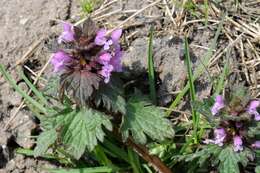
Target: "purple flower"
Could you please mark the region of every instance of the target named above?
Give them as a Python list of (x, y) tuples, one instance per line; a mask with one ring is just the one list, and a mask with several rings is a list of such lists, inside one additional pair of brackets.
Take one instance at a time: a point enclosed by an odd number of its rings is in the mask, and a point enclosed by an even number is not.
[(122, 30), (120, 29), (114, 30), (111, 34), (111, 38), (107, 38), (106, 33), (108, 32), (104, 29), (100, 29), (97, 33), (95, 40), (95, 44), (101, 46), (103, 45), (104, 46), (104, 50), (109, 50), (111, 45), (116, 44), (117, 44), (121, 36), (122, 32)]
[(222, 96), (221, 95), (217, 95), (215, 99), (215, 102), (212, 108), (211, 107), (211, 112), (214, 116), (215, 115), (223, 108), (224, 108), (225, 104), (224, 106), (224, 100)]
[(260, 141), (255, 141), (252, 145), (252, 147), (259, 149), (260, 147)]
[(214, 137), (215, 135), (214, 143), (220, 146), (223, 146), (223, 142), (224, 142), (226, 136), (226, 132), (225, 132), (224, 128), (218, 128), (214, 130)]
[(71, 62), (72, 59), (71, 58), (69, 55), (62, 51), (59, 51), (54, 54), (53, 55), (51, 61), (52, 64), (54, 68), (54, 72), (59, 72), (63, 70), (69, 62)]
[(111, 38), (114, 43), (117, 43), (119, 40), (122, 34), (122, 29), (118, 29), (114, 30), (111, 34)]
[(113, 66), (109, 64), (107, 64), (103, 66), (101, 71), (100, 72), (101, 75), (105, 78), (104, 81), (106, 83), (108, 83), (110, 79), (111, 73), (113, 70)]
[(113, 56), (109, 53), (106, 53), (102, 54), (100, 57), (99, 55), (98, 61), (99, 63), (104, 65), (109, 63), (112, 57)]
[(218, 128), (214, 130), (214, 140), (210, 139), (205, 140), (204, 143), (208, 144), (211, 143), (221, 146), (223, 146), (223, 143), (226, 137), (226, 133), (224, 128)]
[(122, 65), (121, 61), (123, 53), (120, 49), (120, 46), (115, 52), (115, 53), (114, 57), (110, 60), (110, 64), (113, 65), (115, 73), (116, 72), (122, 72)]
[(236, 135), (233, 139), (233, 148), (235, 152), (242, 151), (243, 149), (243, 142), (240, 136)]
[(257, 110), (257, 109), (260, 105), (260, 101), (258, 100), (255, 100), (251, 101), (247, 109), (247, 111), (250, 115), (254, 115), (255, 120), (258, 121), (260, 120), (260, 115), (258, 111)]
[(75, 40), (74, 35), (73, 25), (65, 22), (63, 22), (63, 30), (62, 34), (58, 37), (58, 43), (67, 42), (71, 42)]

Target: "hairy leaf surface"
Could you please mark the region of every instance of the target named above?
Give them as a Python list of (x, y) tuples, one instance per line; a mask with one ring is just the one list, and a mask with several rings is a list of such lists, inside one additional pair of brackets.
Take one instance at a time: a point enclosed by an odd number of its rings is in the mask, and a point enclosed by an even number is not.
[(57, 75), (53, 76), (51, 76), (48, 80), (47, 84), (44, 89), (43, 92), (45, 95), (50, 96), (56, 98), (58, 98), (59, 88), (59, 83), (60, 77)]
[(67, 151), (77, 159), (79, 159), (84, 152), (86, 148), (91, 152), (98, 143), (98, 141), (99, 141), (103, 142), (105, 134), (102, 128), (103, 125), (107, 130), (112, 130), (112, 125), (108, 117), (102, 113), (88, 108), (82, 108), (79, 112), (78, 110), (70, 123), (66, 124), (66, 125), (63, 130), (62, 139), (64, 144), (67, 149)]
[(34, 150), (34, 157), (37, 157), (43, 155), (47, 150), (50, 145), (55, 143), (55, 142), (57, 138), (57, 134), (55, 130), (56, 129), (50, 129), (52, 130), (47, 130), (43, 132), (38, 136), (37, 141), (37, 145), (35, 149)]
[(94, 90), (94, 89), (98, 89), (99, 85), (99, 84), (102, 79), (99, 75), (91, 72), (87, 70), (73, 70), (75, 71), (68, 72), (61, 75), (61, 86), (62, 88), (61, 91), (63, 95), (65, 91), (69, 92), (72, 91), (75, 101), (83, 105), (87, 102), (89, 98), (92, 94)]
[(121, 82), (119, 79), (111, 78), (111, 81), (107, 84), (102, 84), (99, 89), (96, 93), (94, 97), (95, 104), (98, 106), (101, 104), (108, 110), (112, 110), (114, 112), (119, 112), (123, 114), (127, 113), (126, 112), (126, 104), (125, 100), (122, 96), (122, 87)]
[(221, 151), (218, 157), (219, 161), (220, 159), (219, 169), (220, 173), (238, 173), (240, 172), (239, 167), (239, 163), (240, 163), (245, 167), (247, 164), (249, 160), (247, 159), (252, 158), (253, 158), (253, 155), (250, 150), (246, 148), (241, 152), (235, 152), (231, 146), (228, 146)]
[(123, 116), (123, 121), (121, 127), (123, 138), (125, 141), (128, 137), (130, 132), (134, 139), (137, 143), (145, 144), (147, 142), (147, 138), (146, 135), (155, 140), (163, 141), (166, 138), (170, 138), (174, 136), (174, 131), (169, 120), (165, 118), (165, 114), (163, 111), (156, 107), (150, 104), (144, 97), (144, 96), (139, 95), (135, 95), (129, 99), (126, 109), (126, 114), (127, 115)]
[(190, 162), (194, 160), (195, 159), (199, 160), (198, 161), (199, 166), (202, 167), (210, 158), (216, 156), (214, 155), (218, 155), (222, 148), (217, 145), (206, 145), (208, 146), (203, 146), (200, 150), (194, 153), (190, 154), (183, 155), (179, 156), (175, 156), (172, 158), (177, 158), (179, 162), (185, 160), (186, 162)]

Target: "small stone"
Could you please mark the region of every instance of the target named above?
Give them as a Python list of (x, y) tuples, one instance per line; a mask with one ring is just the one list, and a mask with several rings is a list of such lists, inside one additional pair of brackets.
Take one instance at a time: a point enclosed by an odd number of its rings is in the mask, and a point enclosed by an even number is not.
[(29, 20), (30, 19), (24, 18), (19, 21), (19, 22), (21, 25), (25, 25)]

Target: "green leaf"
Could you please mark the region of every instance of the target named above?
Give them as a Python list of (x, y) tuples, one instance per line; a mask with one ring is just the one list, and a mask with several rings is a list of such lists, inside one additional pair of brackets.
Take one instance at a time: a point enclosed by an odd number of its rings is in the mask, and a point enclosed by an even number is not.
[(122, 96), (122, 83), (120, 79), (112, 78), (109, 84), (105, 84), (101, 85), (94, 98), (95, 98), (95, 103), (98, 107), (102, 103), (104, 107), (108, 110), (112, 110), (114, 112), (119, 112), (123, 114), (125, 114), (126, 110), (126, 105), (125, 100)]
[(239, 163), (240, 163), (245, 167), (247, 164), (249, 160), (247, 159), (253, 156), (252, 152), (249, 149), (245, 148), (244, 151), (240, 152), (235, 152), (231, 146), (229, 146), (222, 150), (219, 155), (218, 158), (220, 161), (219, 169), (220, 173), (239, 173)]
[(166, 138), (170, 138), (174, 136), (174, 131), (169, 120), (165, 118), (165, 113), (160, 109), (155, 106), (152, 105), (148, 102), (146, 101), (144, 96), (140, 95), (135, 95), (130, 98), (127, 104), (126, 114), (127, 115), (123, 116), (123, 120), (121, 126), (122, 136), (125, 141), (128, 137), (130, 132), (137, 143), (145, 144), (147, 140), (146, 134), (147, 135), (153, 139), (162, 141)]
[(87, 168), (83, 168), (67, 169), (48, 169), (46, 170), (52, 173), (105, 173), (112, 172), (113, 170), (113, 169), (109, 167), (103, 166), (104, 167), (99, 167)]
[(140, 160), (137, 153), (132, 150), (133, 149), (128, 148), (128, 157), (131, 165), (133, 169), (133, 173), (143, 173), (140, 162)]
[(108, 130), (112, 130), (112, 125), (108, 117), (102, 113), (89, 108), (83, 108), (79, 111), (77, 111), (71, 122), (67, 124), (64, 128), (62, 136), (64, 145), (66, 146), (68, 152), (72, 155), (77, 159), (79, 159), (84, 152), (86, 148), (91, 152), (98, 143), (98, 141), (103, 141), (104, 139), (105, 133), (103, 132), (102, 125)]
[(154, 30), (153, 26), (151, 26), (149, 36), (148, 53), (148, 74), (149, 82), (150, 96), (154, 104), (156, 104), (156, 97), (155, 80), (154, 64), (153, 55), (153, 34)]
[(46, 152), (48, 148), (51, 144), (55, 143), (55, 142), (57, 138), (57, 134), (55, 130), (56, 129), (51, 129), (53, 130), (48, 130), (43, 132), (38, 136), (37, 140), (37, 144), (35, 149), (34, 150), (34, 157), (42, 156)]
[[(21, 148), (17, 148), (15, 151), (16, 153), (31, 157), (35, 156), (34, 155), (34, 150), (30, 149)], [(47, 160), (53, 160), (51, 159), (56, 160), (54, 159), (58, 160), (59, 158), (51, 154), (43, 154), (41, 157)]]
[(43, 90), (44, 94), (48, 96), (55, 97), (53, 98), (58, 98), (59, 94), (59, 90), (60, 86), (59, 83), (60, 79), (59, 75), (54, 75), (56, 76), (52, 76), (49, 78), (47, 83)]
[(195, 152), (196, 153), (189, 154), (178, 156), (177, 157), (178, 161), (186, 160), (184, 161), (188, 162), (193, 161), (196, 159), (198, 159), (197, 163), (201, 168), (205, 162), (206, 164), (206, 161), (212, 157), (213, 157), (219, 154), (222, 149), (222, 148), (217, 145), (204, 145), (200, 150)]
[(211, 124), (213, 127), (215, 123), (216, 125), (216, 117), (212, 115), (211, 110), (212, 105), (214, 104), (214, 100), (211, 98), (207, 98), (209, 99), (205, 99), (202, 101), (196, 100), (192, 102), (192, 105), (194, 109), (205, 117), (210, 124), (211, 122)]
[(260, 173), (260, 166), (256, 166), (255, 171), (255, 173)]
[[(188, 41), (188, 40), (185, 36), (185, 62), (187, 66), (188, 77), (189, 83), (189, 89), (191, 101), (194, 102), (196, 97), (196, 93), (194, 83), (195, 82), (194, 77), (192, 70), (192, 64), (190, 56)], [(192, 117), (193, 127), (193, 133), (192, 138), (193, 138), (195, 143), (198, 143), (198, 135), (197, 133), (200, 119), (200, 115), (196, 112), (196, 108), (195, 110), (192, 104), (191, 106)], [(187, 145), (184, 145), (181, 150), (184, 151), (187, 147)]]

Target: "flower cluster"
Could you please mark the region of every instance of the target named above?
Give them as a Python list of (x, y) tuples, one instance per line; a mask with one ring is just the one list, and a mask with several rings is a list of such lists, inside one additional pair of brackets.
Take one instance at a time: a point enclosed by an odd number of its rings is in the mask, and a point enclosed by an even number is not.
[[(260, 107), (260, 100), (251, 100), (243, 110), (239, 112), (234, 112), (231, 107), (230, 109), (230, 104), (225, 104), (224, 98), (220, 95), (219, 95), (215, 97), (215, 101), (212, 107), (211, 108), (211, 112), (213, 116), (229, 115), (231, 118), (227, 120), (228, 119), (221, 119), (221, 120), (218, 126), (214, 131), (214, 139), (207, 139), (203, 142), (207, 144), (212, 143), (221, 146), (225, 144), (231, 143), (235, 152), (238, 152), (243, 150), (245, 145), (249, 142), (245, 140), (248, 139), (247, 133), (248, 129), (248, 124), (253, 121), (260, 121), (260, 115), (257, 109)], [(255, 141), (251, 146), (251, 147), (256, 148), (260, 148), (260, 141)], [(247, 119), (239, 119), (243, 116), (248, 116)]]
[(121, 72), (122, 70), (121, 60), (122, 56), (122, 52), (119, 40), (122, 34), (122, 29), (117, 29), (112, 31), (108, 31), (104, 29), (97, 29), (95, 24), (90, 18), (80, 27), (74, 26), (68, 23), (63, 22), (63, 30), (62, 34), (58, 38), (58, 43), (64, 47), (70, 47), (60, 49), (55, 53), (53, 55), (51, 61), (55, 73), (58, 73), (61, 77), (61, 82), (62, 91), (67, 90), (73, 90), (73, 96), (82, 102), (92, 95), (93, 92), (98, 89), (100, 82), (109, 83), (112, 72)]
[(108, 32), (104, 29), (100, 29), (97, 33), (96, 37), (95, 38), (95, 44), (101, 46), (103, 46), (103, 50), (101, 54), (98, 59), (98, 62), (102, 64), (103, 65), (102, 69), (100, 73), (105, 79), (105, 83), (108, 83), (110, 78), (111, 72), (115, 71), (116, 72), (121, 72), (122, 70), (121, 62), (122, 52), (120, 47), (119, 40), (122, 34), (122, 30), (120, 29), (118, 29), (112, 32), (110, 37), (107, 37), (106, 33)]
[[(108, 31), (104, 29), (100, 29), (97, 33), (94, 42), (97, 46), (102, 46), (102, 49), (98, 52), (96, 57), (94, 60), (99, 63), (102, 67), (102, 68), (98, 73), (104, 77), (104, 83), (108, 83), (112, 72), (114, 71), (117, 72), (121, 72), (122, 70), (121, 60), (122, 54), (121, 48), (119, 42), (119, 40), (122, 34), (122, 29), (117, 29), (113, 31), (112, 32), (110, 36), (107, 35)], [(72, 56), (67, 53), (63, 50), (60, 50), (54, 54), (51, 62), (54, 68), (54, 72), (60, 72), (66, 69), (67, 68), (65, 67), (70, 65), (71, 61), (76, 58)], [(58, 37), (58, 42), (59, 44), (64, 43), (69, 43), (77, 41), (77, 37), (74, 28), (76, 27), (72, 25), (64, 22), (63, 25), (63, 30), (62, 34)]]

